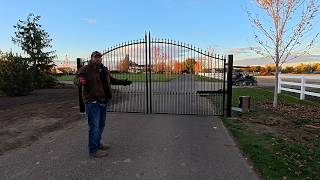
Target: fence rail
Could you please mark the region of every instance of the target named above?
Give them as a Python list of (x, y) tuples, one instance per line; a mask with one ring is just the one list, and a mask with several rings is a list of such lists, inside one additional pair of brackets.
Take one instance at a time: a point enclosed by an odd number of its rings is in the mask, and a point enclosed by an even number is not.
[[(223, 80), (224, 78), (224, 77), (223, 73), (198, 73), (197, 75), (211, 78), (216, 79), (218, 79)], [(227, 77), (226, 74), (225, 76)]]
[[(305, 99), (305, 95), (315, 96), (316, 97), (320, 97), (320, 93), (308, 91), (307, 92), (306, 88), (311, 88), (320, 89), (320, 84), (314, 84), (308, 83), (305, 81), (310, 80), (319, 80), (320, 83), (320, 77), (318, 76), (293, 76), (283, 75), (279, 75), (278, 84), (278, 93), (281, 93), (282, 89), (284, 91), (292, 92), (301, 94), (300, 95), (300, 99), (303, 100)], [(296, 86), (300, 87), (300, 89), (294, 89), (286, 87), (281, 86), (283, 85)], [(294, 82), (286, 81), (283, 79), (296, 79), (300, 81), (301, 82)]]

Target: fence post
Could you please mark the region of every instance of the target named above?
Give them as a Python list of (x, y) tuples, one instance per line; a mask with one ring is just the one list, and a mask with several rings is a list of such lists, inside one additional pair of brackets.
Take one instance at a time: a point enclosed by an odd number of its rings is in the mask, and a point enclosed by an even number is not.
[[(78, 87), (78, 91), (79, 105), (80, 113), (84, 113), (85, 111), (85, 107), (82, 97), (82, 86), (80, 86)], [(77, 72), (82, 66), (82, 62), (81, 58), (77, 58)]]
[(227, 117), (231, 117), (231, 113), (232, 99), (232, 82), (233, 66), (233, 55), (228, 55), (228, 60), (227, 77)]
[(281, 92), (281, 75), (279, 72), (278, 77), (278, 94), (282, 93)]
[(300, 96), (300, 100), (304, 100), (305, 98), (305, 76), (302, 76), (301, 79), (301, 89)]

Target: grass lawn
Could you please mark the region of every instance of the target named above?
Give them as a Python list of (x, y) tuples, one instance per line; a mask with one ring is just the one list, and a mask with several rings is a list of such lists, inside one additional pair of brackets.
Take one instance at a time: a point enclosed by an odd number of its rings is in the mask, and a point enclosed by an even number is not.
[(223, 82), (223, 80), (213, 78), (197, 75), (195, 75), (195, 81), (199, 81), (212, 82)]
[[(146, 74), (142, 73), (116, 73), (112, 74), (113, 77), (119, 79), (127, 79), (134, 82), (145, 82), (146, 76)], [(152, 74), (151, 78), (153, 82), (163, 82), (172, 80), (178, 77), (177, 76), (177, 75), (158, 74), (157, 74)], [(59, 77), (57, 75), (57, 80), (62, 81), (73, 81), (75, 75), (71, 75), (67, 76), (66, 75)]]
[(67, 75), (69, 76), (65, 75), (60, 76), (62, 77), (56, 76), (54, 76), (57, 80), (62, 81), (73, 81), (73, 80), (75, 76), (76, 75)]
[[(145, 82), (146, 80), (146, 74), (144, 73), (116, 73), (111, 75), (114, 76), (112, 77), (119, 79), (127, 79), (134, 82)], [(177, 78), (178, 76), (179, 75), (162, 74), (151, 74), (151, 78), (152, 82), (164, 82), (172, 80)]]
[(311, 125), (320, 126), (320, 104), (315, 102), (303, 101), (295, 97), (284, 94), (279, 95), (279, 108), (273, 108), (272, 103), (273, 93), (268, 90), (257, 88), (235, 88), (233, 91), (233, 105), (236, 106), (239, 96), (248, 95), (253, 97), (253, 111), (246, 114), (241, 114), (233, 111), (232, 118), (225, 118), (224, 123), (234, 137), (240, 147), (253, 163), (255, 168), (264, 179), (320, 179), (320, 129), (309, 128), (305, 125)]

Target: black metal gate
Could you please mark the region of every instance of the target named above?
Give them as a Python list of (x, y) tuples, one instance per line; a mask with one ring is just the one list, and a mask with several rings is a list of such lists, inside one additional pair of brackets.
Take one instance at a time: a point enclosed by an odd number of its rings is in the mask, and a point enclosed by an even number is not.
[[(227, 92), (226, 75), (232, 65), (232, 55), (228, 57), (231, 62), (229, 68), (227, 68), (226, 57), (217, 55), (211, 52), (205, 51), (188, 44), (165, 39), (152, 38), (150, 33), (142, 39), (123, 43), (103, 51), (103, 62), (108, 68), (114, 78), (130, 80), (134, 82), (129, 86), (112, 86), (113, 92), (113, 98), (109, 105), (109, 111), (120, 112), (164, 113), (173, 114), (208, 115), (220, 116), (225, 115), (225, 110), (230, 111), (231, 104), (226, 103), (227, 95), (231, 95), (231, 87)], [(78, 62), (79, 67), (86, 64), (87, 61), (82, 63)]]

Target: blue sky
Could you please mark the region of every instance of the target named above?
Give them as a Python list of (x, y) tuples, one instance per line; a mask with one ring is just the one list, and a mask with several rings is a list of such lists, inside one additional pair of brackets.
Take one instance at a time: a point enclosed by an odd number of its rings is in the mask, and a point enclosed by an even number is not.
[[(40, 22), (53, 40), (52, 44), (54, 50), (57, 50), (58, 60), (63, 60), (66, 53), (71, 61), (78, 57), (87, 57), (94, 50), (103, 50), (113, 45), (127, 41), (143, 38), (145, 31), (151, 31), (152, 35), (161, 38), (167, 38), (192, 44), (205, 49), (209, 47), (214, 48), (216, 53), (222, 54), (235, 53), (235, 60), (242, 60), (256, 57), (256, 55), (247, 52), (247, 47), (254, 46), (253, 35), (253, 31), (246, 13), (246, 9), (255, 10), (255, 6), (252, 0), (223, 0), (218, 1), (206, 0), (116, 0), (76, 0), (78, 1), (64, 0), (0, 0), (0, 49), (6, 51), (11, 49), (15, 52), (19, 52), (20, 48), (12, 43), (11, 38), (14, 34), (15, 29), (12, 27), (17, 23), (19, 19), (25, 20), (29, 12), (42, 16)], [(312, 53), (314, 55), (320, 55), (320, 46), (318, 41)], [(320, 23), (316, 22), (314, 29), (320, 29)]]

